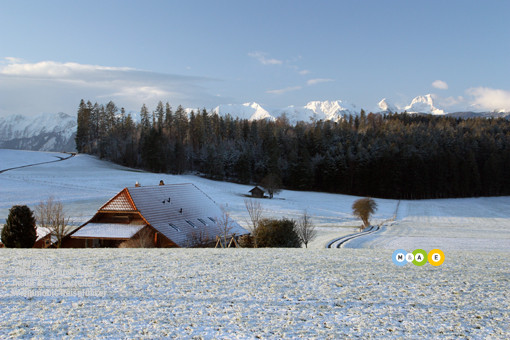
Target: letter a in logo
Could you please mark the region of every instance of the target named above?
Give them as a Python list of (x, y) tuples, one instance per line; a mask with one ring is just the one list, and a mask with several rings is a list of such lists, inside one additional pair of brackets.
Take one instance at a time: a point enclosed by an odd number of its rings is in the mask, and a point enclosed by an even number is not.
[(415, 264), (417, 266), (423, 266), (427, 261), (427, 253), (422, 249), (417, 249), (413, 251), (414, 259), (413, 264)]

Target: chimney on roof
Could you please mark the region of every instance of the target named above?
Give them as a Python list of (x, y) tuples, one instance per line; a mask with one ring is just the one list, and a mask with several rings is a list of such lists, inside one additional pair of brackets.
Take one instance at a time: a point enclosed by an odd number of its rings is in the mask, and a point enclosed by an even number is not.
[(164, 181), (162, 180), (160, 180), (159, 185), (161, 186), (165, 185)]
[(135, 187), (140, 187), (141, 186), (139, 182), (138, 181), (135, 183)]

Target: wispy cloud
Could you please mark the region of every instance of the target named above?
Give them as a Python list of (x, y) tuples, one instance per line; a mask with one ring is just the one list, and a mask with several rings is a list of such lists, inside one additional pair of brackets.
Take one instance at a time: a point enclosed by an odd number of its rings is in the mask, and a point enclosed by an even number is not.
[(307, 75), (311, 73), (309, 70), (300, 70), (298, 73), (301, 75)]
[(320, 83), (329, 82), (333, 82), (334, 80), (335, 79), (323, 78), (317, 78), (315, 79), (311, 79), (307, 81), (307, 85), (315, 85)]
[(510, 112), (510, 91), (499, 89), (495, 89), (484, 87), (477, 87), (475, 88), (471, 88), (466, 91), (467, 94), (473, 97), (471, 104), (474, 109), (480, 110), (497, 111), (502, 110)]
[(291, 87), (287, 87), (282, 89), (270, 90), (266, 91), (266, 93), (279, 95), (284, 94), (290, 92), (296, 91), (302, 89), (302, 86), (295, 86)]
[(448, 84), (445, 82), (441, 80), (435, 80), (432, 84), (433, 87), (437, 89), (446, 90), (448, 89)]
[(210, 106), (217, 105), (218, 98), (210, 94), (205, 85), (213, 79), (201, 77), (193, 77), (152, 72), (125, 67), (114, 67), (73, 63), (63, 63), (52, 61), (44, 61), (33, 63), (27, 63), (15, 58), (8, 58), (6, 63), (0, 64), (0, 112), (4, 114), (19, 113), (28, 115), (43, 112), (50, 112), (61, 111), (74, 114), (80, 99), (102, 102), (112, 100), (128, 109), (138, 110), (143, 103), (154, 107), (158, 100), (168, 101), (175, 105), (180, 104), (193, 107), (198, 106)]
[(13, 57), (6, 57), (2, 59), (4, 60), (0, 60), (0, 64), (5, 64), (18, 63), (22, 63), (23, 61), (22, 59)]
[(283, 61), (281, 60), (276, 59), (267, 57), (269, 55), (266, 53), (258, 51), (254, 52), (250, 52), (248, 55), (253, 58), (254, 58), (264, 65), (279, 65), (283, 64)]

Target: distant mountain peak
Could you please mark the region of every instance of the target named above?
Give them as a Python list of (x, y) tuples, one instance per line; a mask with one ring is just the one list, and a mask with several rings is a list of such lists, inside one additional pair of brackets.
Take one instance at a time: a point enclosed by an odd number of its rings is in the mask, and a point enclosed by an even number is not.
[(403, 109), (409, 113), (425, 113), (437, 115), (444, 115), (445, 111), (437, 108), (434, 106), (434, 102), (432, 94), (428, 94), (423, 96), (418, 96), (413, 99), (410, 105), (407, 106)]
[(254, 120), (269, 119), (274, 120), (275, 117), (271, 116), (268, 111), (263, 108), (258, 103), (254, 102), (249, 102), (242, 104), (230, 104), (220, 105), (216, 107), (213, 111), (219, 115), (225, 115), (229, 114), (233, 116), (238, 117), (241, 119)]
[(399, 111), (397, 107), (391, 103), (390, 104), (386, 98), (383, 98), (378, 104), (379, 109), (383, 112), (390, 112), (395, 113)]

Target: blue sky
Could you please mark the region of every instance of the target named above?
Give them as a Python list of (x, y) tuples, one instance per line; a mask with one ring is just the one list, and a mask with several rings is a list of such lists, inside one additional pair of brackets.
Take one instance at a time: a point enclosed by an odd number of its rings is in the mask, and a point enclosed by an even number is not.
[(403, 108), (416, 96), (432, 93), (437, 106), (448, 111), (510, 109), (510, 26), (508, 22), (510, 2), (506, 1), (232, 1), (22, 1), (0, 1), (0, 114), (54, 112), (75, 113), (81, 98), (104, 103), (112, 100), (129, 110), (138, 110), (144, 102), (152, 109), (159, 100), (176, 106), (213, 108), (218, 104), (256, 102), (268, 107), (301, 106), (312, 100), (342, 100), (374, 111), (382, 97)]

